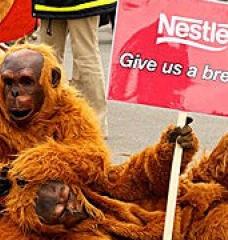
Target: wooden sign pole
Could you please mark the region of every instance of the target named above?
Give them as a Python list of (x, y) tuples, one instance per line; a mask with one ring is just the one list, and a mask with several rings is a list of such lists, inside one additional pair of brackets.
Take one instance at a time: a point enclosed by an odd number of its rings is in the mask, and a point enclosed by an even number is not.
[[(169, 185), (169, 189), (167, 205), (166, 212), (165, 225), (164, 229), (163, 240), (172, 240), (172, 235), (174, 226), (176, 203), (178, 191), (179, 179), (183, 149), (176, 143), (175, 149), (174, 152), (173, 160), (171, 172)], [(187, 113), (185, 112), (179, 112), (178, 116), (177, 125), (177, 126), (182, 127), (185, 125), (187, 117)]]

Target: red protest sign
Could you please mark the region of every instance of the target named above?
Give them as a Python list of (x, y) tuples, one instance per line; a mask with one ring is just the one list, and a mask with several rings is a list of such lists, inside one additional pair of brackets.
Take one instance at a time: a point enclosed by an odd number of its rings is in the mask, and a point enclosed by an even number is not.
[(15, 40), (24, 36), (30, 33), (34, 30), (35, 23), (35, 19), (33, 18), (32, 17), (32, 1), (30, 0), (15, 0), (11, 8), (8, 13), (0, 23), (0, 42), (5, 42)]
[(137, 2), (132, 0), (120, 0), (119, 4), (117, 25), (115, 35), (109, 89), (109, 99), (118, 100), (133, 103), (145, 104), (178, 109), (188, 111), (200, 112), (219, 115), (228, 115), (228, 107), (226, 103), (228, 100), (228, 52), (228, 6), (226, 3), (212, 2), (200, 0), (174, 0), (170, 1), (164, 0), (138, 0)]

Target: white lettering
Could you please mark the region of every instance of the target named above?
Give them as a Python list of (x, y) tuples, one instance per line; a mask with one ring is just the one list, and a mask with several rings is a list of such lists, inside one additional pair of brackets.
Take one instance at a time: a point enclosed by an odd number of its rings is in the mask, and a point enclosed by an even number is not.
[(154, 72), (156, 69), (158, 65), (156, 61), (152, 59), (142, 59), (140, 55), (141, 54), (132, 55), (134, 54), (130, 53), (126, 52), (128, 53), (123, 53), (120, 58), (120, 65), (125, 68), (130, 68), (137, 69), (141, 70), (146, 69), (150, 72)]
[(190, 32), (189, 25), (187, 23), (183, 22), (178, 22), (176, 25), (176, 34), (179, 36), (184, 38), (188, 36), (189, 30)]
[(228, 82), (228, 71), (219, 70), (210, 68), (210, 65), (205, 65), (202, 76), (203, 81), (204, 80), (210, 80), (214, 81), (216, 80), (220, 80), (225, 83)]
[(160, 16), (160, 20), (158, 28), (158, 33), (161, 34), (163, 33), (164, 29), (167, 31), (168, 35), (172, 35), (170, 36), (174, 35), (175, 27), (175, 18), (176, 17), (172, 18), (170, 26), (169, 23), (168, 19), (165, 14), (161, 13)]
[(158, 28), (158, 32), (159, 36), (157, 39), (157, 44), (166, 43), (170, 42), (171, 43), (179, 43), (192, 46), (193, 47), (199, 48), (210, 51), (221, 51), (227, 48), (228, 38), (228, 24), (227, 24), (205, 21), (198, 19), (188, 18), (180, 16), (172, 16), (169, 21), (167, 16), (163, 13), (161, 13)]
[(216, 40), (221, 44), (228, 44), (228, 31), (225, 29), (222, 28), (218, 30), (216, 36)]

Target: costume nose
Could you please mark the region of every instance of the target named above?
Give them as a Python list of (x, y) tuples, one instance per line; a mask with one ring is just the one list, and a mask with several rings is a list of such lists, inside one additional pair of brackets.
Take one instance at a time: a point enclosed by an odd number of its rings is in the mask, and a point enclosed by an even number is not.
[(16, 98), (17, 97), (19, 96), (19, 89), (16, 87), (12, 89), (12, 96)]

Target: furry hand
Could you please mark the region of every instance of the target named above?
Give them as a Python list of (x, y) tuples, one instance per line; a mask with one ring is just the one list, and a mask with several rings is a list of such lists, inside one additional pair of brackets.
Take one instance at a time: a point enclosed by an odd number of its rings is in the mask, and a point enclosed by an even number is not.
[(45, 223), (51, 225), (59, 224), (63, 224), (67, 228), (73, 227), (76, 224), (80, 222), (88, 217), (83, 207), (77, 200), (74, 194), (68, 186), (59, 181), (49, 181), (41, 186), (37, 194), (36, 205), (36, 211), (41, 220)]
[(193, 147), (193, 136), (192, 129), (189, 125), (193, 120), (192, 118), (188, 117), (187, 116), (186, 124), (185, 126), (181, 128), (179, 127), (174, 128), (169, 134), (169, 141), (170, 143), (174, 143), (177, 141), (178, 144), (184, 149), (189, 149)]
[(181, 195), (178, 200), (178, 202), (182, 205), (191, 205), (198, 210), (198, 215), (203, 215), (214, 202), (226, 200), (228, 193), (226, 189), (220, 185), (219, 184), (211, 183), (188, 183), (188, 184), (180, 186), (180, 195)]

